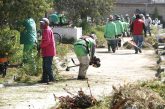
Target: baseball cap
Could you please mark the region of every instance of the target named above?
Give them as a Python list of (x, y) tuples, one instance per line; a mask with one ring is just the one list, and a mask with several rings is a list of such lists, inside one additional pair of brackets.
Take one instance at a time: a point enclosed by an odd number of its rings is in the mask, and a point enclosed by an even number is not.
[(42, 23), (44, 23), (45, 25), (45, 23), (49, 25), (49, 19), (45, 18), (41, 18), (43, 19), (39, 22)]
[(90, 37), (95, 40), (97, 39), (97, 38), (96, 34), (92, 33), (91, 32)]
[(149, 14), (146, 14), (147, 17), (149, 17)]

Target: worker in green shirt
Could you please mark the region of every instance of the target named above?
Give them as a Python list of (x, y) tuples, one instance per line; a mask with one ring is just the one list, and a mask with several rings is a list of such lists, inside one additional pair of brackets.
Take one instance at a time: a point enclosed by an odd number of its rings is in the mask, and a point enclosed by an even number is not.
[(60, 21), (59, 16), (57, 13), (54, 13), (50, 15), (49, 16), (48, 18), (50, 22), (50, 26), (54, 26), (59, 24)]
[(78, 59), (80, 64), (79, 67), (79, 73), (77, 79), (81, 80), (86, 79), (86, 73), (89, 66), (90, 61), (92, 61), (94, 57), (95, 50), (96, 44), (95, 40), (96, 38), (95, 34), (92, 34), (88, 36), (83, 36), (74, 43), (74, 51)]
[(131, 20), (131, 24), (130, 22), (131, 25), (132, 23), (136, 18), (136, 15), (134, 13)]
[(128, 23), (124, 21), (123, 20), (122, 24), (123, 22), (124, 32), (123, 36), (129, 36), (129, 31), (128, 33), (129, 29), (129, 23)]
[(50, 14), (48, 18), (49, 18), (50, 24), (50, 26), (62, 26), (69, 25), (69, 23), (66, 17), (63, 13), (52, 13), (54, 14)]
[(125, 17), (125, 22), (130, 23), (131, 22), (130, 18), (128, 14), (126, 14)]
[(104, 36), (107, 41), (108, 51), (108, 52), (112, 51), (110, 50), (111, 48), (114, 53), (116, 51), (117, 43), (116, 37), (117, 33), (117, 30), (116, 25), (113, 20), (113, 16), (111, 14), (109, 17), (109, 20), (105, 26), (104, 32)]
[(117, 35), (116, 36), (118, 39), (117, 44), (120, 48), (121, 46), (121, 39), (120, 39), (123, 35), (124, 31), (124, 27), (122, 22), (121, 21), (120, 17), (119, 17), (117, 14), (114, 22), (116, 25), (117, 31)]
[(120, 37), (121, 37), (124, 31), (124, 26), (119, 16), (116, 16), (114, 23), (116, 24), (117, 32), (117, 36)]
[(33, 18), (29, 17), (23, 22), (24, 29), (21, 33), (20, 38), (20, 43), (24, 45), (23, 52), (23, 63), (33, 62), (31, 61), (33, 61), (32, 50), (34, 47), (36, 41), (37, 43), (37, 38), (36, 25), (35, 20), (34, 22)]

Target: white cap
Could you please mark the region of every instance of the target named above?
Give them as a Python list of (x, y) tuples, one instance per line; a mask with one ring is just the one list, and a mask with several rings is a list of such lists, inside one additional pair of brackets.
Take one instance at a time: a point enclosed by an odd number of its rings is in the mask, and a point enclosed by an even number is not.
[(46, 18), (41, 18), (43, 19), (39, 22), (41, 23), (45, 23), (49, 25), (49, 20)]
[(90, 35), (95, 41), (97, 38), (96, 34), (90, 34)]

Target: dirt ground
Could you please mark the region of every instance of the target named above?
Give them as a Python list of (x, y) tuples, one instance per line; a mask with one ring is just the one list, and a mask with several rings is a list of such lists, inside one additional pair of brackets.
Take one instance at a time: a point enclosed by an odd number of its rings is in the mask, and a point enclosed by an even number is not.
[[(149, 80), (154, 79), (156, 71), (154, 69), (156, 65), (156, 57), (153, 50), (145, 50), (140, 54), (134, 54), (134, 50), (130, 50), (120, 49), (115, 53), (109, 53), (107, 52), (107, 48), (96, 49), (96, 56), (100, 58), (101, 60), (101, 67), (99, 68), (95, 68), (91, 66), (90, 67), (87, 73), (87, 77), (89, 78), (89, 82), (91, 89), (92, 93), (96, 98), (100, 99), (104, 96), (109, 95), (112, 91), (112, 85), (116, 86), (117, 87), (124, 84), (137, 82)], [(64, 68), (60, 75), (64, 75), (66, 76), (66, 80), (60, 81), (49, 85), (43, 84), (26, 85), (26, 84), (13, 85), (1, 88), (0, 89), (0, 109), (48, 109), (53, 106), (56, 104), (53, 94), (55, 94), (57, 97), (62, 96), (68, 95), (68, 93), (67, 92), (63, 90), (63, 88), (67, 88), (71, 93), (75, 94), (81, 87), (83, 91), (84, 91), (89, 94), (90, 93), (89, 89), (87, 85), (87, 81), (84, 81), (76, 80), (78, 71), (78, 67), (74, 67), (76, 68), (71, 68), (70, 71), (66, 72)], [(70, 55), (68, 56), (69, 60), (72, 57), (75, 61), (77, 64), (78, 62), (75, 55)], [(70, 65), (74, 65), (71, 62)]]

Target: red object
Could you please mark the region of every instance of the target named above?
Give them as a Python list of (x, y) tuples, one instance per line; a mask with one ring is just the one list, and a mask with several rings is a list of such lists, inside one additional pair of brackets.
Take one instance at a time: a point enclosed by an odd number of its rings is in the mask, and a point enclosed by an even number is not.
[(42, 36), (41, 45), (40, 46), (42, 51), (42, 55), (43, 57), (52, 56), (56, 56), (56, 50), (54, 37), (52, 29), (48, 26), (48, 27), (42, 30)]
[(8, 58), (4, 57), (6, 58), (0, 58), (0, 63), (3, 63), (8, 61)]
[(132, 26), (133, 26), (132, 30), (133, 29), (132, 31), (133, 35), (142, 35), (143, 33), (143, 31), (145, 27), (144, 21), (140, 19), (136, 19), (133, 23)]
[(134, 41), (130, 40), (126, 41), (135, 47), (139, 48)]

